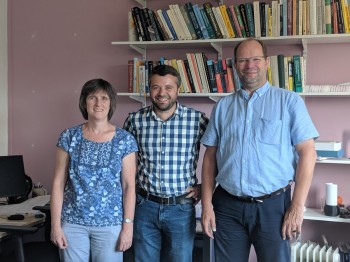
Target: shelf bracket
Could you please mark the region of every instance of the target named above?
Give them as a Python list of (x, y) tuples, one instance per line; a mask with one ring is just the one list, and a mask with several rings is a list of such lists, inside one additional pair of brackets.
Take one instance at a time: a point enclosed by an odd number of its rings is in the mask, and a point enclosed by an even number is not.
[(147, 57), (146, 56), (146, 49), (144, 48), (139, 47), (135, 45), (130, 45), (130, 49), (131, 48), (137, 52), (142, 55), (143, 58)]
[(212, 41), (211, 45), (216, 51), (218, 54), (218, 59), (222, 59), (222, 46), (221, 44), (213, 43)]
[(144, 8), (146, 8), (146, 0), (134, 0)]
[(222, 98), (219, 96), (209, 96), (208, 98), (213, 101), (216, 102), (217, 102)]
[(143, 108), (144, 107), (146, 106), (146, 96), (141, 94), (139, 95), (132, 95), (128, 97), (130, 98), (141, 103)]

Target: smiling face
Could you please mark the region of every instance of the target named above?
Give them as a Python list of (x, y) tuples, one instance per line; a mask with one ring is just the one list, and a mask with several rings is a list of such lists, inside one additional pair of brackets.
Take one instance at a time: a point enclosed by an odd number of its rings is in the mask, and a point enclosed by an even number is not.
[(102, 119), (107, 119), (110, 108), (110, 99), (108, 95), (105, 91), (101, 90), (97, 90), (97, 91), (88, 95), (86, 99), (86, 108), (88, 116), (88, 119), (92, 119), (92, 118), (101, 120)]
[(154, 110), (157, 115), (163, 119), (164, 117), (167, 118), (172, 115), (176, 108), (176, 104), (177, 98), (179, 91), (177, 84), (177, 78), (169, 74), (162, 76), (156, 74), (151, 77), (150, 83), (150, 98), (154, 107)]
[(269, 63), (269, 59), (265, 57), (262, 47), (259, 42), (253, 40), (251, 41), (245, 41), (238, 47), (236, 57), (236, 61), (235, 65), (238, 75), (241, 80), (244, 89), (251, 92), (264, 85), (267, 79), (267, 70)]

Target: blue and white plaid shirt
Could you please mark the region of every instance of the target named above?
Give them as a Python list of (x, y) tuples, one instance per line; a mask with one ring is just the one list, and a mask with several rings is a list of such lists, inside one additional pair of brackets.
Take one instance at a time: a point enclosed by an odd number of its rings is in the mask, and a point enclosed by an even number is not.
[(177, 196), (185, 193), (187, 187), (197, 185), (196, 171), (200, 147), (200, 140), (204, 133), (209, 121), (205, 114), (191, 108), (188, 108), (177, 103), (177, 107), (172, 117), (165, 121), (157, 117), (153, 110), (153, 105), (143, 108), (136, 112), (130, 113), (124, 124), (125, 129), (135, 136), (139, 147), (138, 168), (137, 182), (139, 186), (151, 194), (159, 196)]

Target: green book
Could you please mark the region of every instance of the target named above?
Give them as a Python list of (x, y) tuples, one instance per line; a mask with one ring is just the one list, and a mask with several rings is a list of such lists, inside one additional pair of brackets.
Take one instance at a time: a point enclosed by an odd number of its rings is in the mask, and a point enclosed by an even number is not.
[(281, 88), (285, 88), (285, 78), (284, 59), (284, 55), (280, 54), (277, 55), (278, 69), (279, 86)]
[(294, 55), (293, 58), (293, 64), (294, 82), (294, 91), (297, 92), (303, 92), (302, 79), (301, 64), (300, 55)]

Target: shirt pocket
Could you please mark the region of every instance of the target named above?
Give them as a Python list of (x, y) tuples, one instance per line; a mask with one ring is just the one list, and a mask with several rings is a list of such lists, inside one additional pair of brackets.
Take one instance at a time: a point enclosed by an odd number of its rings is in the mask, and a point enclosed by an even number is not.
[(267, 144), (275, 145), (280, 144), (281, 134), (282, 121), (280, 120), (273, 120), (261, 118), (260, 121), (260, 139), (259, 137), (260, 142)]

